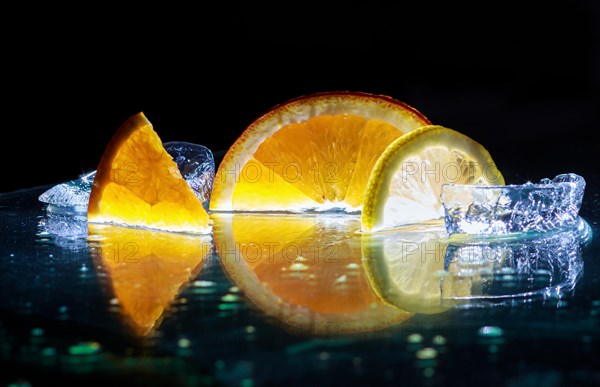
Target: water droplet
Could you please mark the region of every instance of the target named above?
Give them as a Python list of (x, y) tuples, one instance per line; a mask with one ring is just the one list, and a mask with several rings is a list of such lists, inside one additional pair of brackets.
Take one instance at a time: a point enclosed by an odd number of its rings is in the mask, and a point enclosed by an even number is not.
[(215, 282), (210, 281), (198, 280), (196, 281), (194, 281), (192, 285), (195, 287), (210, 287), (215, 285)]
[(437, 352), (438, 351), (433, 348), (428, 347), (420, 349), (416, 353), (416, 355), (417, 359), (424, 360), (429, 360), (433, 359), (437, 357)]
[(483, 326), (485, 327), (481, 327), (478, 331), (478, 334), (483, 337), (495, 338), (496, 337), (501, 337), (504, 333), (503, 329), (499, 327), (493, 326)]
[(423, 370), (423, 375), (427, 378), (432, 378), (435, 372), (433, 368), (429, 367)]
[(118, 298), (113, 298), (108, 302), (112, 305), (118, 305), (119, 303), (119, 302)]
[(253, 326), (248, 326), (245, 328), (245, 332), (248, 334), (254, 334), (256, 330), (257, 329)]
[(72, 346), (68, 349), (69, 354), (74, 355), (90, 355), (98, 353), (101, 349), (100, 343), (94, 342), (83, 342)]
[(586, 335), (582, 337), (582, 341), (585, 343), (591, 343), (592, 341), (592, 337), (588, 335)]
[(47, 255), (51, 258), (52, 258), (55, 256), (52, 254)]
[(66, 313), (68, 311), (68, 307), (66, 306), (61, 306), (60, 308), (59, 306), (58, 312), (61, 313)]
[(15, 256), (14, 253), (9, 254), (10, 257), (14, 257)]
[(80, 271), (83, 272), (87, 272), (89, 270), (85, 264), (81, 266)]
[(308, 260), (305, 257), (301, 256), (297, 256), (294, 260), (294, 261), (299, 262), (305, 262)]
[(290, 266), (290, 270), (295, 271), (304, 271), (308, 270), (309, 267), (307, 265), (300, 263), (295, 263), (291, 265)]
[[(220, 304), (217, 306), (218, 310), (225, 311), (230, 310), (234, 310), (238, 308), (238, 304), (236, 303), (229, 303), (225, 304)], [(222, 317), (230, 316), (227, 314)]]
[(360, 266), (358, 264), (354, 263), (351, 263), (346, 266), (347, 269), (358, 269)]
[(319, 354), (319, 358), (320, 360), (325, 361), (329, 360), (330, 356), (331, 355), (327, 352), (322, 352), (320, 353)]
[(180, 338), (178, 341), (178, 347), (181, 348), (189, 348), (191, 344), (190, 340), (186, 338)]
[(254, 387), (254, 381), (251, 379), (243, 379), (242, 381), (241, 379), (240, 386), (243, 387)]
[(240, 291), (240, 290), (237, 286), (234, 286), (230, 287), (228, 291), (232, 293), (236, 293)]
[(413, 334), (412, 334), (407, 337), (407, 341), (412, 344), (417, 344), (422, 342), (423, 340), (423, 336), (417, 333)]
[(432, 340), (433, 344), (438, 345), (444, 345), (447, 343), (447, 339), (443, 336), (439, 335), (435, 335)]
[(232, 294), (227, 294), (221, 297), (221, 299), (222, 301), (227, 302), (235, 302), (239, 300), (239, 296)]
[(40, 328), (33, 328), (31, 331), (31, 336), (37, 336), (35, 337), (43, 336), (44, 334), (44, 330)]
[(40, 353), (41, 353), (42, 356), (46, 356), (49, 357), (54, 356), (56, 355), (56, 351), (54, 348), (50, 347), (45, 347), (47, 348), (43, 348)]
[(347, 276), (345, 275), (343, 275), (341, 276), (335, 280), (335, 283), (345, 283), (347, 279)]

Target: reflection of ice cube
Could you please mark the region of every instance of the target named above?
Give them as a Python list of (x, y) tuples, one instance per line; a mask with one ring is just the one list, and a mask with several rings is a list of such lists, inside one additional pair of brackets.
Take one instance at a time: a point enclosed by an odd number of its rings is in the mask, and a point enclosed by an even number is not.
[(592, 229), (580, 217), (574, 226), (549, 232), (524, 234), (517, 238), (474, 239), (467, 242), (451, 242), (446, 250), (445, 267), (448, 272), (447, 278), (451, 278), (455, 283), (469, 281), (471, 288), (470, 298), (501, 298), (519, 296), (526, 296), (556, 288), (568, 291), (573, 290), (583, 271), (583, 264), (581, 246), (589, 241)]
[(86, 239), (88, 235), (87, 223), (85, 215), (75, 215), (61, 212), (61, 207), (50, 205), (47, 212), (42, 218), (39, 223), (39, 229), (38, 236), (51, 237), (54, 244), (69, 250), (82, 250), (87, 248)]
[[(215, 174), (215, 165), (212, 153), (209, 149), (201, 145), (184, 142), (168, 142), (163, 145), (168, 153), (172, 156), (184, 178), (197, 196), (204, 205), (208, 202)], [(95, 171), (84, 175), (78, 179), (56, 185), (39, 196), (39, 201), (56, 206), (66, 207), (76, 212), (86, 212), (93, 181), (95, 176)]]
[(585, 181), (582, 177), (575, 174), (563, 174), (551, 179), (544, 179), (538, 184), (527, 183), (522, 185), (486, 186), (445, 184), (442, 189), (441, 200), (445, 209), (446, 230), (451, 234), (457, 233), (474, 234), (498, 234), (529, 231), (546, 231), (556, 228), (573, 225), (577, 221), (585, 187)]

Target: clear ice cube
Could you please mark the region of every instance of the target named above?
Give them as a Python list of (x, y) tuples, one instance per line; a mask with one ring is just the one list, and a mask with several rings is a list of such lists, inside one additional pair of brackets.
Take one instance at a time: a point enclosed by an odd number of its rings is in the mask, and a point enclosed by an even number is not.
[[(212, 152), (206, 146), (185, 142), (168, 142), (163, 145), (177, 165), (183, 177), (199, 199), (206, 205), (209, 199), (215, 174), (215, 164)], [(39, 196), (39, 200), (50, 205), (68, 208), (75, 212), (86, 212), (92, 186), (95, 175), (95, 170), (82, 176), (78, 179), (56, 185), (46, 191)]]
[(41, 194), (38, 198), (41, 202), (61, 207), (68, 207), (77, 212), (86, 212), (92, 186), (96, 172), (94, 171), (82, 176), (78, 179), (56, 185)]
[(206, 205), (210, 197), (215, 174), (215, 164), (213, 154), (207, 147), (197, 144), (185, 142), (169, 142), (164, 144), (164, 146), (168, 153), (172, 156), (182, 175), (197, 196)]
[(446, 184), (442, 187), (441, 199), (445, 212), (445, 221), (446, 229), (449, 234), (501, 234), (532, 231), (546, 231), (561, 227), (571, 226), (576, 223), (581, 205), (585, 188), (585, 178), (572, 173), (559, 175), (552, 179), (542, 179), (538, 184), (528, 183), (521, 185), (489, 186)]

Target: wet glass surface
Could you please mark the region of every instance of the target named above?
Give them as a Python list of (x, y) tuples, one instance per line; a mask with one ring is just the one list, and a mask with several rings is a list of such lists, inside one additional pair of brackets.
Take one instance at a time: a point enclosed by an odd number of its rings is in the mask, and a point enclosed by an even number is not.
[[(600, 383), (600, 355), (596, 348), (600, 337), (600, 269), (598, 239), (576, 230), (517, 240), (474, 243), (439, 238), (436, 230), (419, 230), (399, 236), (384, 235), (373, 239), (358, 233), (359, 218), (352, 216), (259, 217), (222, 215), (214, 219), (212, 236), (194, 237), (111, 227), (88, 227), (84, 218), (49, 211), (37, 199), (47, 186), (0, 195), (0, 352), (0, 382), (42, 384), (52, 381), (70, 381), (88, 384), (257, 386), (262, 385), (345, 385), (373, 383), (387, 385), (464, 385), (475, 380), (482, 385), (555, 385)], [(586, 176), (587, 186), (580, 214), (596, 234), (600, 218), (599, 175)]]

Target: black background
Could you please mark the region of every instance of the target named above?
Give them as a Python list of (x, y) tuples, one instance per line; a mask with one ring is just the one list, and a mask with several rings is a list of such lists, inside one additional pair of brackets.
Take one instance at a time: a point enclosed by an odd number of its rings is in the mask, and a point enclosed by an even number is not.
[(314, 92), (344, 90), (386, 94), (414, 106), (436, 124), (447, 126), (473, 137), (489, 150), (508, 182), (517, 183), (565, 172), (596, 173), (598, 145), (595, 134), (600, 128), (600, 7), (596, 1), (538, 2), (476, 1), (387, 3), (371, 1), (362, 5), (307, 2), (287, 4), (288, 9), (252, 3), (192, 8), (143, 5), (134, 10), (99, 6), (91, 9), (51, 6), (4, 11), (6, 22), (2, 36), (2, 139), (0, 193), (68, 180), (95, 168), (115, 129), (131, 115), (143, 110), (164, 142), (178, 140), (204, 144), (215, 151), (226, 150), (249, 123), (271, 107), (290, 98)]

